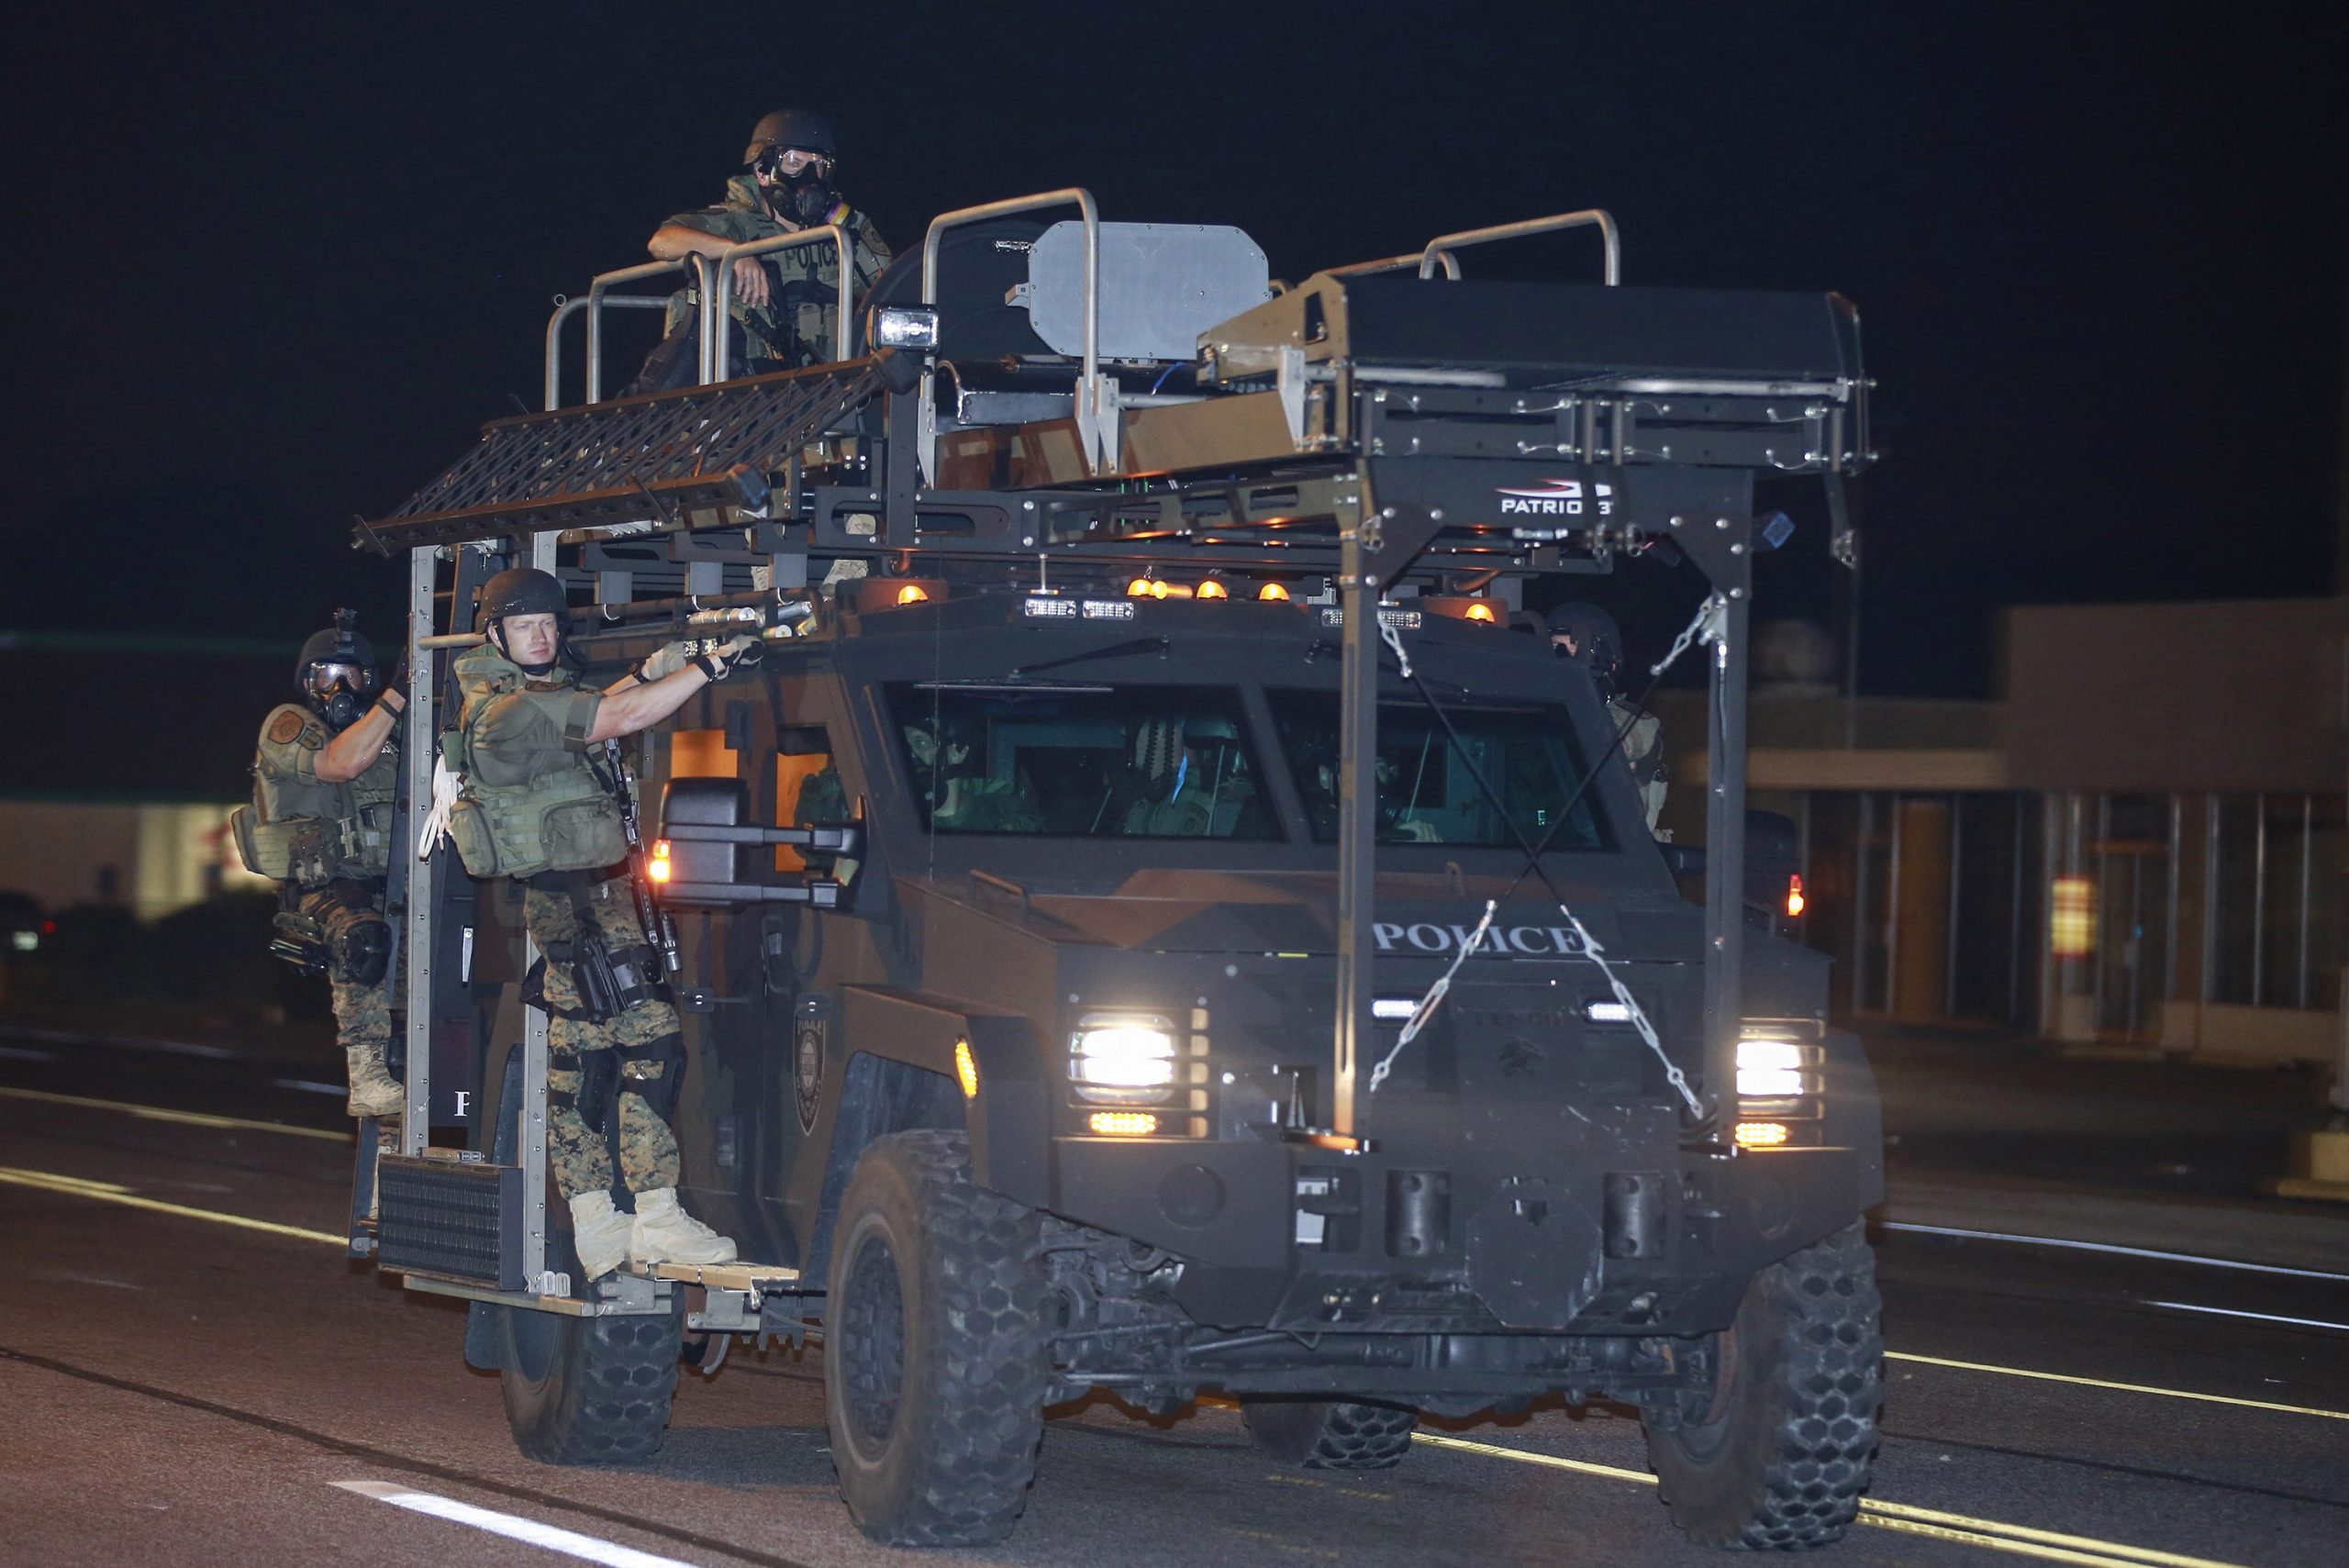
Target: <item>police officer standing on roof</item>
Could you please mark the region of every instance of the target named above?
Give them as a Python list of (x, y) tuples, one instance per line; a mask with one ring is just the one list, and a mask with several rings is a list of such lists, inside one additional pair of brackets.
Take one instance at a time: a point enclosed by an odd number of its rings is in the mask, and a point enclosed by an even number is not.
[[(606, 742), (636, 733), (668, 717), (754, 644), (744, 636), (696, 655), (672, 642), (603, 692), (579, 685), (561, 628), (566, 595), (550, 573), (519, 568), (496, 573), (480, 590), (476, 622), (488, 639), (454, 661), (462, 713), (447, 758), (465, 780), (449, 824), (467, 869), (478, 877), (511, 876), (525, 884), (524, 923), (543, 958), (526, 994), (550, 1015), (549, 1146), (559, 1187), (572, 1210), (576, 1251), (589, 1281), (626, 1261), (723, 1263), (735, 1258), (735, 1246), (678, 1207), (679, 1152), (670, 1123), (685, 1062), (679, 1021), (666, 985), (664, 960), (640, 919), (619, 795), (629, 786), (606, 762)], [(622, 1182), (633, 1200), (633, 1218), (615, 1208), (613, 1150)]]
[(346, 1055), (349, 1114), (356, 1118), (395, 1118), (405, 1110), (405, 1091), (388, 1072), (392, 934), (384, 911), (392, 808), (396, 788), (399, 720), (406, 705), (405, 671), (381, 691), (373, 647), (355, 630), (353, 612), (341, 610), (336, 627), (314, 634), (302, 647), (295, 673), (301, 704), (280, 704), (262, 723), (254, 767), (256, 801), (237, 823), (239, 844), (250, 870), (281, 881), (281, 907), (273, 951), (306, 969), (322, 968), (328, 977), (339, 1036)]
[(1631, 708), (1620, 691), (1623, 661), (1621, 634), (1613, 617), (1600, 606), (1584, 602), (1568, 602), (1551, 610), (1546, 624), (1554, 651), (1585, 665), (1608, 709), (1614, 731), (1624, 737), (1621, 751), (1631, 767), (1644, 806), (1646, 827), (1653, 836), (1666, 797), (1668, 775), (1661, 741), (1660, 722), (1653, 714)]
[[(853, 242), (853, 296), (862, 296), (893, 257), (870, 218), (850, 207), (831, 184), (839, 152), (829, 120), (808, 110), (785, 108), (760, 119), (743, 156), (744, 172), (730, 177), (721, 204), (672, 217), (652, 235), (648, 249), (656, 259), (674, 260), (693, 252), (716, 258), (731, 245), (829, 225), (839, 225)], [(731, 311), (743, 334), (748, 362), (735, 355), (730, 373), (749, 376), (834, 359), (839, 277), (837, 252), (829, 246), (813, 245), (735, 261)], [(673, 300), (667, 326), (673, 342), (685, 328), (695, 298), (690, 290)]]

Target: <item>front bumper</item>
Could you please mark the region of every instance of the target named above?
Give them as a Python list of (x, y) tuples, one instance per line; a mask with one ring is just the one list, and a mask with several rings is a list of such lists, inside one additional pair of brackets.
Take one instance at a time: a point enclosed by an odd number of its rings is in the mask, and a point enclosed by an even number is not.
[(1175, 1298), (1196, 1320), (1218, 1327), (1363, 1332), (1532, 1331), (1689, 1335), (1726, 1327), (1751, 1277), (1771, 1262), (1847, 1225), (1876, 1197), (1876, 1151), (1869, 1144), (1732, 1153), (1679, 1149), (1668, 1111), (1626, 1106), (1574, 1140), (1498, 1159), (1464, 1144), (1450, 1166), (1381, 1151), (1345, 1155), (1292, 1143), (1066, 1138), (1053, 1140), (1051, 1209), (1072, 1220), (1162, 1250), (1184, 1261)]

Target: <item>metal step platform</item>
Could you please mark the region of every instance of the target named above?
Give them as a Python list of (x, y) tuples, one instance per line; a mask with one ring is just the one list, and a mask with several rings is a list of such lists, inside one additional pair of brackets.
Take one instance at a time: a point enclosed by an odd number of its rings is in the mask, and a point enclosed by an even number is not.
[(712, 1289), (750, 1293), (798, 1283), (802, 1276), (799, 1270), (778, 1265), (740, 1262), (707, 1265), (668, 1262), (648, 1264), (631, 1262), (623, 1265), (625, 1271), (646, 1279), (669, 1281)]
[(786, 470), (805, 449), (884, 391), (907, 391), (918, 378), (915, 363), (887, 349), (862, 360), (495, 420), (473, 449), (386, 517), (358, 525), (359, 540), (380, 552), (513, 534), (763, 506), (768, 473)]

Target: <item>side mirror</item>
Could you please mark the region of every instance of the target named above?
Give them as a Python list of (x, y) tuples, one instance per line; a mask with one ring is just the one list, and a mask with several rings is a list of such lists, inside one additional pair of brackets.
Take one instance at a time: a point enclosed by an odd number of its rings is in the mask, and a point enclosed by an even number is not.
[[(1752, 808), (1746, 812), (1742, 899), (1750, 911), (1761, 911), (1774, 920), (1788, 913), (1787, 897), (1800, 871), (1800, 840), (1795, 822), (1782, 814)], [(1668, 872), (1676, 878), (1703, 876), (1709, 862), (1704, 845), (1664, 843), (1658, 845)]]
[(740, 851), (745, 847), (786, 847), (853, 857), (859, 852), (862, 829), (854, 825), (772, 828), (749, 823), (749, 787), (734, 778), (671, 779), (662, 789), (659, 832), (652, 861), (655, 896), (667, 906), (718, 907), (757, 903), (804, 903), (818, 908), (840, 908), (843, 888), (836, 879), (809, 876), (774, 880), (745, 875)]

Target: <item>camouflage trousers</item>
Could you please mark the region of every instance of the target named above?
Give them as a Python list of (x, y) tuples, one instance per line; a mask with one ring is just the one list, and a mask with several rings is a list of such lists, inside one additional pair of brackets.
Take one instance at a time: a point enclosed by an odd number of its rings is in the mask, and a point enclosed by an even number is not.
[[(559, 1188), (565, 1198), (611, 1186), (615, 1144), (620, 1177), (630, 1193), (675, 1187), (680, 1176), (679, 1153), (674, 1132), (654, 1102), (674, 1087), (667, 1079), (684, 1067), (678, 1015), (666, 1000), (640, 1001), (600, 1023), (563, 1015), (581, 1006), (571, 963), (547, 958), (542, 984), (549, 1013), (549, 1149)], [(584, 902), (585, 914), (608, 951), (646, 944), (628, 879), (624, 875), (594, 883)], [(581, 911), (567, 894), (533, 885), (525, 892), (524, 924), (541, 953), (567, 952), (580, 932)], [(605, 1051), (618, 1058), (617, 1088), (610, 1094), (589, 1091), (611, 1069), (611, 1059), (589, 1060)]]
[(332, 1010), (337, 1022), (339, 1040), (349, 1059), (372, 1059), (379, 1064), (384, 1062), (391, 1041), (391, 975), (370, 984), (340, 979), (329, 979)]
[[(348, 1081), (357, 1091), (371, 1079), (389, 1080), (388, 1056), (392, 1040), (392, 995), (400, 976), (389, 973), (372, 984), (343, 978), (330, 966), (328, 973), (332, 1010), (337, 1022), (338, 1039), (345, 1053)], [(340, 883), (300, 895), (295, 910), (331, 934), (351, 914), (381, 916), (381, 895), (354, 891), (351, 884)], [(406, 960), (403, 954), (399, 967), (404, 974)]]

